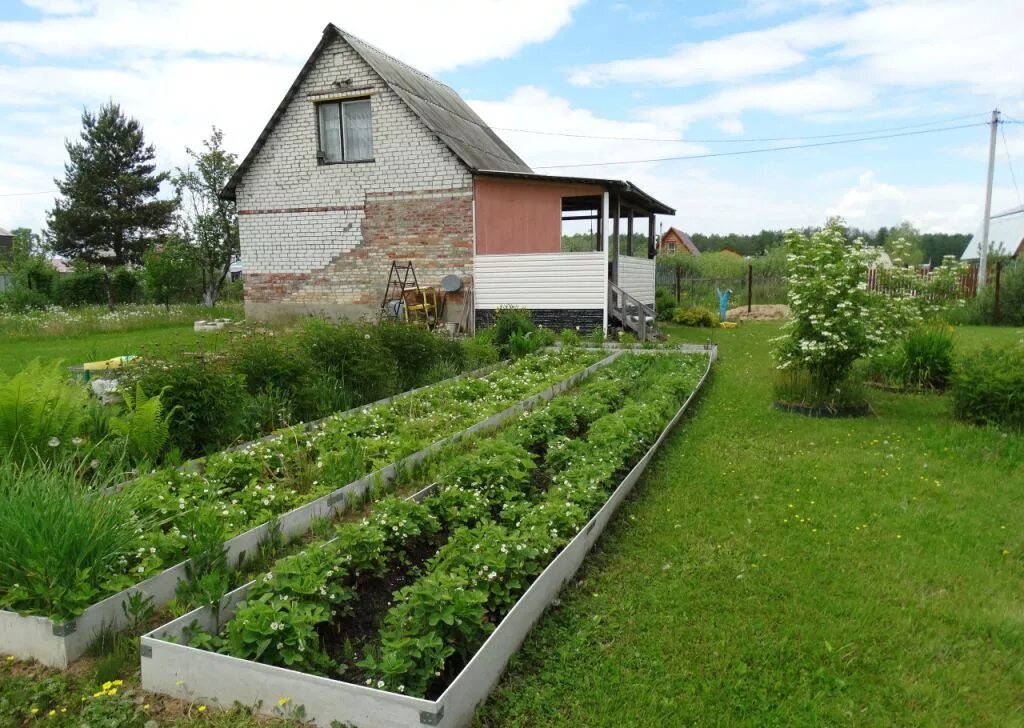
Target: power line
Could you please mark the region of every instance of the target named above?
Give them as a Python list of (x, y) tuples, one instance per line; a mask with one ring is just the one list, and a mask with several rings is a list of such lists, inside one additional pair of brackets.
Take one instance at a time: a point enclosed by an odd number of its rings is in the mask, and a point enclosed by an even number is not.
[(1024, 208), (1024, 199), (1022, 199), (1020, 189), (1018, 185), (1006, 137), (1005, 130), (1001, 125), (1000, 127), (1000, 131), (1004, 147), (1004, 150), (1012, 179), (1018, 199), (1019, 204)]
[(650, 137), (607, 136), (501, 127), (490, 127), (495, 130), (539, 135), (598, 140), (660, 142), (667, 143), (716, 143), (729, 144), (759, 142), (791, 141), (801, 139), (824, 139), (865, 134), (899, 131), (943, 124), (982, 116), (976, 113), (968, 115), (903, 126), (815, 135), (802, 135), (779, 137), (741, 138), (674, 139)]
[(855, 143), (865, 141), (879, 140), (928, 134), (989, 125), (986, 121), (968, 124), (939, 128), (857, 138), (774, 147), (749, 149), (729, 152), (722, 152), (687, 155), (636, 160), (626, 160), (610, 162), (582, 163), (575, 163), (535, 166), (534, 169), (549, 169), (573, 167), (597, 167), (633, 164), (652, 163), (670, 161), (692, 160), (719, 157), (748, 155), (797, 149), (821, 147)]
[(0, 197), (6, 197), (25, 196), (47, 194), (53, 194), (56, 190), (49, 190), (45, 191), (28, 192), (6, 193), (0, 193)]

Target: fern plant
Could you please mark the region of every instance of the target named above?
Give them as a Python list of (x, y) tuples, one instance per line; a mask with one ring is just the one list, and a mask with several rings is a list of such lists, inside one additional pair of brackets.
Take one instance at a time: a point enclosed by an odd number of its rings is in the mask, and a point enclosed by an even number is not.
[(140, 385), (137, 382), (134, 396), (127, 392), (122, 393), (125, 411), (122, 415), (111, 417), (109, 423), (109, 430), (112, 435), (122, 440), (126, 454), (134, 465), (154, 464), (158, 461), (168, 441), (170, 421), (175, 409), (165, 413), (161, 398), (163, 392), (148, 398)]
[(85, 388), (69, 381), (60, 361), (45, 365), (35, 359), (19, 373), (10, 377), (0, 374), (0, 453), (16, 463), (24, 463), (30, 460), (54, 461), (74, 447), (78, 437), (86, 431), (89, 419), (89, 394)]

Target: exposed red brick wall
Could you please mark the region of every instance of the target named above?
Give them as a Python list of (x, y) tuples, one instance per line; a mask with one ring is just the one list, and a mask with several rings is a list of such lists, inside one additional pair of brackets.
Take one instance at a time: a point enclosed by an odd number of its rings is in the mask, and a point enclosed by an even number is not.
[(452, 190), (447, 192), (374, 194), (366, 196), (360, 243), (352, 249), (338, 255), (324, 268), (306, 273), (255, 273), (246, 276), (246, 299), (249, 304), (302, 304), (310, 306), (356, 306), (374, 309), (380, 305), (387, 282), (391, 261), (412, 261), (420, 285), (439, 287), (443, 277), (453, 273), (467, 279), (472, 275), (472, 251), (473, 227), (472, 194), (470, 190)]

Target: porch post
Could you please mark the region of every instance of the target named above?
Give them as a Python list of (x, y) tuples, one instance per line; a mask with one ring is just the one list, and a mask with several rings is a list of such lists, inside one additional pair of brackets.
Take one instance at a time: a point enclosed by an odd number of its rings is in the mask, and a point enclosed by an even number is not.
[(619, 257), (620, 235), (621, 200), (620, 195), (616, 192), (614, 203), (614, 216), (612, 221), (613, 231), (612, 256), (612, 279), (614, 283), (619, 284)]
[(608, 251), (608, 233), (607, 222), (609, 215), (609, 194), (606, 189), (602, 194), (600, 217), (598, 222), (599, 240), (599, 250)]
[(634, 217), (634, 211), (631, 206), (628, 211), (627, 228), (627, 254), (632, 257), (633, 254)]
[(652, 212), (649, 216), (648, 252), (647, 250), (648, 259), (653, 259), (656, 254), (655, 231), (656, 230), (655, 223), (655, 216)]

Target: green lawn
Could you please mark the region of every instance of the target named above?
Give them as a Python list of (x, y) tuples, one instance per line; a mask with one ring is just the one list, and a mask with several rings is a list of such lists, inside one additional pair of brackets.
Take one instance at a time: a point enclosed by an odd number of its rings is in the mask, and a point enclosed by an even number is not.
[(44, 361), (62, 360), (69, 365), (106, 359), (125, 354), (151, 355), (178, 350), (208, 349), (216, 346), (220, 334), (215, 332), (199, 334), (194, 332), (191, 324), (160, 326), (124, 332), (92, 333), (78, 336), (57, 336), (47, 335), (7, 340), (0, 348), (0, 372), (13, 375), (33, 359), (38, 358)]
[[(720, 365), (694, 416), (681, 425), (584, 567), (581, 577), (535, 630), (477, 720), (480, 726), (883, 725), (1024, 725), (1024, 497), (1024, 437), (952, 424), (946, 397), (871, 393), (875, 417), (824, 422), (772, 410), (769, 340), (779, 332), (775, 324), (746, 324), (733, 331), (672, 331), (676, 337), (702, 341), (712, 332), (721, 349)], [(963, 329), (956, 336), (965, 349), (976, 349), (986, 341), (1017, 341), (1021, 330)]]
[[(781, 725), (1024, 725), (1024, 435), (962, 427), (950, 421), (948, 398), (870, 393), (876, 416), (855, 420), (812, 420), (771, 409), (770, 339), (779, 334), (776, 324), (745, 324), (734, 330), (669, 329), (673, 339), (702, 342), (711, 336), (720, 347), (720, 362), (694, 413), (681, 424), (613, 522), (574, 583), (535, 629), (477, 720), (478, 727)], [(99, 689), (102, 660), (67, 673), (0, 661), (0, 715), (23, 715), (38, 690), (58, 688), (74, 698)], [(184, 327), (16, 344), (24, 358), (50, 355), (76, 360), (111, 356), (150, 345), (191, 347), (201, 339)], [(160, 703), (159, 725), (249, 727), (269, 723), (142, 696), (140, 702)], [(967, 355), (987, 342), (1012, 342), (1024, 336), (1022, 330), (963, 328), (955, 336)], [(126, 689), (138, 687), (137, 657), (131, 655), (120, 670)], [(0, 367), (14, 360), (5, 344)]]

